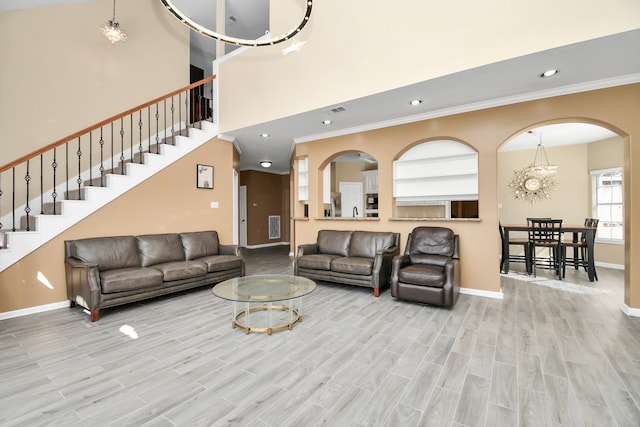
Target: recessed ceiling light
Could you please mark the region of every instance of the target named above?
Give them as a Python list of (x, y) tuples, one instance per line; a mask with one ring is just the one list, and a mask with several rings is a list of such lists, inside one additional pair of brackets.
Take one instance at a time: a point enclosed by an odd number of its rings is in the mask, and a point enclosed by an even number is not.
[(556, 75), (559, 71), (560, 70), (554, 69), (550, 69), (540, 74), (540, 77), (544, 78), (549, 77)]
[(415, 99), (410, 101), (410, 105), (415, 106), (420, 105), (423, 101), (419, 99)]
[(328, 120), (323, 120), (322, 123), (326, 125), (333, 123), (331, 122), (333, 121), (326, 119)]
[(267, 133), (263, 133), (262, 132), (261, 137), (266, 138), (270, 136), (271, 135)]
[(269, 168), (272, 164), (272, 162), (270, 161), (268, 161), (264, 160), (266, 161), (262, 161), (261, 160), (260, 165), (265, 168)]

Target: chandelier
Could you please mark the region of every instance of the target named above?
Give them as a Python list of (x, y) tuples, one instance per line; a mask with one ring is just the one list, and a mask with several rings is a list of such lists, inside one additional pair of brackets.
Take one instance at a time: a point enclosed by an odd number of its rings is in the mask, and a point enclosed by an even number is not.
[[(536, 132), (539, 140), (536, 150), (533, 163), (525, 169), (532, 175), (540, 178), (545, 177), (550, 177), (556, 174), (558, 166), (550, 164), (544, 147), (542, 143), (542, 137), (541, 132)], [(535, 131), (529, 131), (527, 132), (533, 135), (536, 135)]]
[(176, 8), (174, 4), (169, 0), (160, 0), (164, 7), (184, 24), (195, 31), (201, 34), (229, 44), (254, 47), (274, 45), (288, 40), (296, 35), (307, 23), (310, 17), (312, 9), (312, 0), (306, 0), (306, 9), (304, 17), (298, 25), (286, 33), (273, 38), (270, 37), (265, 39), (262, 38), (254, 40), (237, 38), (218, 33), (207, 28), (197, 23), (188, 17), (182, 12)]
[(106, 24), (100, 27), (101, 33), (113, 44), (122, 41), (123, 42), (127, 40), (127, 36), (124, 30), (120, 26), (120, 25), (116, 19), (115, 13), (116, 7), (116, 0), (114, 0), (113, 5), (113, 19), (108, 20)]
[(551, 198), (551, 193), (556, 185), (554, 178), (557, 171), (557, 166), (550, 164), (542, 142), (541, 132), (528, 131), (529, 134), (538, 135), (538, 143), (533, 163), (526, 167), (518, 170), (515, 170), (511, 181), (509, 187), (514, 199), (526, 201), (531, 204), (543, 201)]

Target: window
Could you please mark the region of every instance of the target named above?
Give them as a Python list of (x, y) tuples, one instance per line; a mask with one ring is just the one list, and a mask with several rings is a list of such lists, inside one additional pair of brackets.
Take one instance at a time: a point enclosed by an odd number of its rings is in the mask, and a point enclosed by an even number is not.
[(394, 193), (396, 208), (396, 217), (419, 218), (478, 218), (478, 153), (472, 148), (460, 142), (449, 140), (438, 140), (419, 144), (402, 155), (394, 164)]
[(601, 241), (623, 242), (624, 236), (623, 203), (622, 168), (610, 168), (612, 169), (597, 170), (591, 171), (592, 183), (592, 215), (599, 219), (599, 223), (596, 238)]

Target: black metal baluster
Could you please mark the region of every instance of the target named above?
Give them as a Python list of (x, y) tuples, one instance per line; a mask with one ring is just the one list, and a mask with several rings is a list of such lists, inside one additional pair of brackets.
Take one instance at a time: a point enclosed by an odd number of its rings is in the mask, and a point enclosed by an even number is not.
[(43, 154), (41, 154), (40, 157), (40, 199), (41, 209), (40, 214), (44, 214), (44, 207), (43, 186)]
[(172, 145), (176, 146), (175, 145), (175, 125), (174, 127), (175, 120), (174, 115), (175, 111), (174, 102), (174, 96), (172, 96), (171, 99), (171, 105), (170, 109), (171, 113), (171, 127)]
[(69, 200), (69, 153), (68, 142), (66, 142), (65, 145), (65, 160), (66, 178), (65, 182), (66, 187), (65, 198), (67, 200)]
[[(189, 118), (190, 114), (189, 107), (189, 97), (190, 93), (187, 89), (187, 91), (185, 91), (185, 129), (189, 129)], [(187, 131), (187, 135), (188, 137), (188, 133)]]
[(30, 181), (31, 179), (29, 171), (30, 160), (26, 160), (26, 173), (25, 177), (26, 187), (26, 203), (24, 211), (25, 211), (26, 215), (26, 231), (30, 231), (29, 217), (30, 215), (31, 210), (29, 202), (30, 192)]
[(82, 138), (78, 137), (78, 148), (76, 153), (78, 160), (78, 177), (76, 180), (76, 182), (78, 186), (78, 193), (77, 200), (81, 200), (81, 186), (82, 182), (81, 175), (81, 158), (82, 154), (81, 147), (81, 139)]
[(139, 130), (139, 144), (140, 164), (144, 163), (143, 162), (143, 146), (142, 137), (143, 139), (142, 132), (143, 123), (142, 120), (142, 110), (140, 110), (139, 113), (139, 120), (138, 124)]
[(130, 163), (134, 163), (134, 153), (133, 149), (134, 141), (133, 122), (133, 114), (130, 114)]
[[(152, 152), (151, 147), (151, 113), (150, 111), (151, 107), (149, 106), (147, 107), (148, 125), (148, 142), (149, 152)], [(159, 148), (156, 144), (156, 154), (159, 154)]]
[(15, 221), (16, 204), (15, 200), (16, 194), (16, 171), (14, 166), (12, 169), (12, 210), (11, 208), (12, 214), (12, 231), (16, 232), (16, 219)]
[(159, 107), (157, 102), (156, 104), (156, 111), (155, 115), (156, 125), (156, 133), (155, 138), (156, 144), (159, 148), (160, 141), (159, 140)]
[(53, 152), (53, 161), (51, 167), (52, 165), (53, 171), (53, 189), (52, 193), (53, 207), (53, 215), (56, 215), (57, 210), (56, 203), (57, 196), (56, 183), (56, 174), (58, 163), (57, 165), (56, 155), (57, 149), (58, 148), (54, 147)]
[(99, 142), (100, 148), (100, 165), (99, 169), (100, 173), (100, 187), (104, 187), (104, 150), (103, 128), (101, 125), (100, 132), (100, 138)]
[(214, 118), (214, 111), (213, 107), (214, 103), (213, 87), (214, 83), (213, 81), (210, 81), (210, 92), (211, 98), (210, 96), (211, 108), (211, 122), (214, 123), (215, 123)]
[(120, 157), (121, 173), (123, 175), (125, 174), (124, 163), (125, 158), (124, 155), (124, 129), (123, 118), (121, 118), (120, 121), (120, 127), (121, 145), (120, 149), (121, 149)]
[(110, 125), (111, 129), (111, 173), (115, 174), (116, 172), (114, 164), (115, 153), (114, 152), (114, 126), (112, 121)]
[(92, 146), (93, 148), (92, 137), (92, 132), (89, 132), (89, 185), (92, 186), (94, 185), (92, 177), (92, 171), (93, 159), (92, 161), (93, 155), (93, 151)]
[(178, 131), (181, 136), (182, 134), (182, 122), (181, 118), (182, 114), (182, 103), (181, 99), (182, 97), (182, 93), (180, 93), (178, 94), (179, 98), (178, 103), (179, 121), (179, 127)]

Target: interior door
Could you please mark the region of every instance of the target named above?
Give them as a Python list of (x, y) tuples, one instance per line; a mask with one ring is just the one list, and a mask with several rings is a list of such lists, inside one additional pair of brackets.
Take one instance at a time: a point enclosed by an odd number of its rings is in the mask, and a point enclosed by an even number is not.
[(342, 217), (363, 217), (363, 187), (361, 182), (340, 182), (339, 187), (341, 195), (341, 203)]
[(246, 186), (239, 186), (239, 210), (240, 224), (239, 231), (240, 237), (240, 243), (239, 243), (241, 247), (247, 247), (247, 221), (246, 223), (247, 213), (246, 190), (247, 190)]

